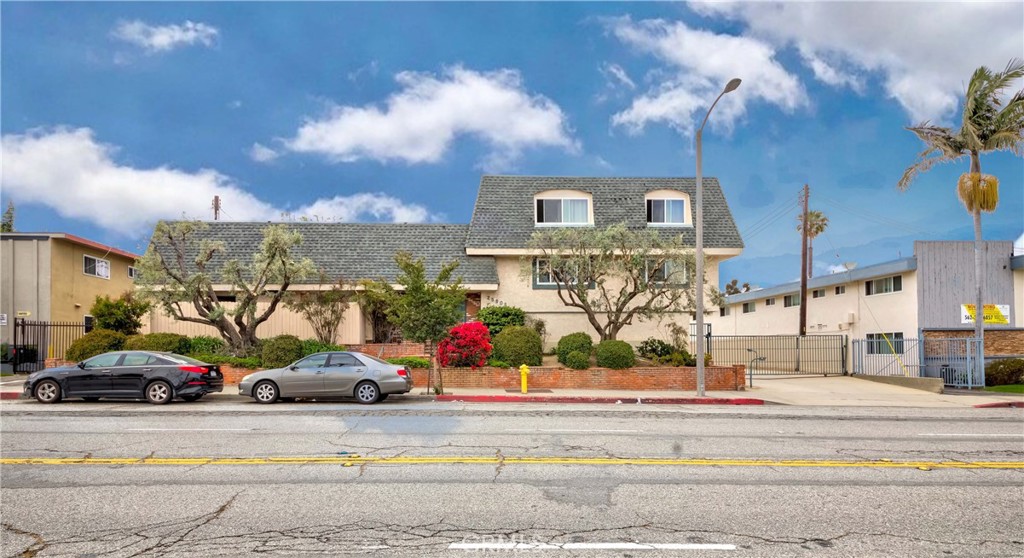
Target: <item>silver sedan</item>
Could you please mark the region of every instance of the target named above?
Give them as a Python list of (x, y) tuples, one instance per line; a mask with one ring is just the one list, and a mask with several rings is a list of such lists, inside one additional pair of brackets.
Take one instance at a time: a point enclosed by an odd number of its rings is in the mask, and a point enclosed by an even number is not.
[(384, 400), (391, 394), (402, 394), (410, 392), (413, 386), (411, 373), (408, 367), (391, 364), (366, 354), (357, 352), (326, 352), (310, 355), (285, 367), (257, 372), (243, 377), (239, 385), (239, 394), (252, 397), (259, 403), (274, 403), (280, 399), (313, 398), (355, 397), (360, 404), (371, 404)]

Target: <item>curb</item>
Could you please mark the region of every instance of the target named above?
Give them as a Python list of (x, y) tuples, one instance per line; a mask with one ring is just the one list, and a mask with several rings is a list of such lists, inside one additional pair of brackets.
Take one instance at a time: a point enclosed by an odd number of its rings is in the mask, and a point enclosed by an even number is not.
[(1007, 401), (1003, 402), (989, 403), (982, 404), (978, 404), (973, 406), (975, 408), (1024, 408), (1024, 401)]
[(765, 405), (764, 400), (751, 398), (698, 398), (694, 397), (680, 398), (634, 398), (554, 396), (545, 396), (485, 395), (461, 395), (435, 395), (434, 400), (440, 402), (497, 403), (586, 403), (609, 404), (664, 404), (683, 405), (687, 404), (708, 405)]
[(8, 392), (0, 392), (0, 400), (15, 400), (21, 398), (21, 392)]

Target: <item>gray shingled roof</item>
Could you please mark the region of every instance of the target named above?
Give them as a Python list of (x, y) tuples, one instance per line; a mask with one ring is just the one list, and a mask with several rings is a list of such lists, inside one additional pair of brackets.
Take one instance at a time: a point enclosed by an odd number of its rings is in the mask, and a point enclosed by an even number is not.
[[(348, 282), (364, 278), (374, 279), (381, 278), (394, 282), (398, 274), (393, 254), (403, 250), (425, 259), (428, 279), (435, 277), (443, 264), (456, 260), (461, 262), (456, 272), (468, 284), (497, 284), (497, 276), (494, 258), (487, 256), (466, 256), (465, 241), (469, 225), (435, 224), (358, 223), (287, 223), (286, 224), (302, 234), (303, 241), (296, 253), (298, 257), (309, 257), (331, 277), (344, 277)], [(269, 223), (253, 222), (221, 222), (209, 222), (203, 238), (224, 242), (225, 250), (211, 263), (211, 269), (218, 273), (226, 260), (233, 257), (248, 263), (262, 240), (262, 230)], [(312, 278), (304, 282), (313, 283), (318, 279)]]
[[(541, 177), (531, 176), (484, 176), (481, 182), (467, 241), (466, 248), (525, 248), (528, 240), (535, 229), (534, 195), (543, 191), (561, 189), (577, 190), (591, 193), (593, 197), (595, 226), (604, 227), (624, 222), (631, 228), (646, 228), (646, 193), (654, 190), (671, 189), (688, 193), (693, 201), (696, 194), (696, 178)], [(717, 179), (707, 176), (703, 181), (704, 229), (704, 247), (709, 248), (743, 248), (743, 243)], [(695, 244), (695, 230), (691, 227), (658, 227), (661, 234), (681, 234), (684, 242), (690, 245)]]

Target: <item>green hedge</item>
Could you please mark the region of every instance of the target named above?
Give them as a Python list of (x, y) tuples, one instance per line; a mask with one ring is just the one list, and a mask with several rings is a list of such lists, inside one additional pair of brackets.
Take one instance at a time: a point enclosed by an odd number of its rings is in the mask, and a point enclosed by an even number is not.
[(636, 361), (635, 355), (632, 347), (627, 343), (623, 341), (613, 340), (606, 340), (598, 344), (595, 351), (597, 366), (615, 369), (623, 369), (631, 367), (635, 365)]
[(1024, 359), (1018, 358), (1013, 358), (994, 361), (988, 364), (985, 369), (985, 382), (986, 386), (1006, 385), (1017, 384), (1024, 384)]
[(347, 349), (344, 346), (322, 342), (316, 339), (306, 339), (301, 341), (302, 353), (302, 357), (321, 352), (331, 352), (344, 351)]
[(211, 364), (228, 365), (240, 368), (257, 369), (262, 368), (262, 361), (257, 357), (236, 357), (228, 355), (204, 353), (191, 353), (186, 356)]
[(430, 367), (430, 362), (428, 358), (407, 356), (408, 357), (397, 357), (386, 359), (389, 363), (397, 365), (406, 366), (412, 368), (425, 369)]
[(646, 358), (653, 359), (657, 357), (668, 357), (676, 351), (671, 344), (657, 338), (651, 337), (641, 343), (637, 348), (638, 354)]
[(227, 347), (222, 339), (209, 336), (196, 336), (189, 339), (189, 352), (193, 353), (212, 354), (219, 354)]
[(192, 351), (189, 338), (183, 335), (171, 333), (150, 333), (142, 335), (135, 335), (128, 337), (124, 344), (124, 349), (129, 350), (168, 352), (180, 354), (186, 354)]
[(124, 334), (115, 331), (103, 329), (95, 329), (74, 341), (66, 352), (65, 358), (70, 361), (81, 361), (106, 352), (122, 350), (127, 338)]
[(280, 368), (298, 360), (303, 357), (303, 345), (301, 340), (295, 336), (291, 335), (280, 335), (263, 341), (262, 350), (262, 363), (268, 368)]
[(584, 353), (580, 351), (572, 351), (567, 355), (565, 364), (573, 369), (580, 370), (588, 369), (590, 366), (590, 360), (589, 353)]
[(557, 361), (563, 364), (569, 365), (567, 358), (570, 353), (576, 351), (583, 353), (589, 357), (593, 349), (593, 342), (589, 334), (582, 332), (575, 332), (564, 336), (559, 340), (556, 349)]
[(524, 364), (531, 366), (538, 366), (542, 364), (542, 343), (540, 335), (533, 329), (523, 326), (511, 326), (505, 328), (496, 336), (492, 339), (493, 351), (493, 358), (511, 364), (514, 368)]
[(487, 366), (495, 368), (512, 368), (507, 362), (492, 358), (487, 361)]
[(492, 338), (502, 331), (505, 327), (516, 326), (525, 326), (526, 314), (522, 309), (516, 307), (506, 306), (488, 306), (480, 309), (477, 313), (476, 318), (487, 327)]

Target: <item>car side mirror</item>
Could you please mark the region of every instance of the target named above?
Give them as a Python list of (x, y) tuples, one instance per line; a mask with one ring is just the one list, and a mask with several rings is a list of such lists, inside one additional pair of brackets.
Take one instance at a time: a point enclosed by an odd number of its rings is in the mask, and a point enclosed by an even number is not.
[(80, 362), (76, 365), (81, 369), (85, 369), (86, 367), (85, 362)]
[(293, 370), (292, 371), (298, 370), (298, 366), (294, 365), (290, 365), (292, 366), (289, 366), (289, 370)]

